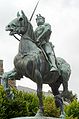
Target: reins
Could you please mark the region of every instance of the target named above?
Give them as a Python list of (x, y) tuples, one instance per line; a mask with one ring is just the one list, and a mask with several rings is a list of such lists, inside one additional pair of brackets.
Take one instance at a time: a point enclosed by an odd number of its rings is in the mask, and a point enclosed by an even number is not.
[(14, 35), (13, 35), (19, 42), (21, 40), (18, 38)]

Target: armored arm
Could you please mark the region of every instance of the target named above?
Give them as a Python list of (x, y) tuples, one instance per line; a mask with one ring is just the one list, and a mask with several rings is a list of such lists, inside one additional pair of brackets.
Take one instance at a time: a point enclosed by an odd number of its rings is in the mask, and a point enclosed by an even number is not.
[(42, 42), (42, 39), (44, 39), (45, 41), (46, 37), (50, 37), (52, 31), (51, 30), (51, 25), (47, 24), (44, 24), (44, 29), (40, 36), (37, 38), (37, 42)]

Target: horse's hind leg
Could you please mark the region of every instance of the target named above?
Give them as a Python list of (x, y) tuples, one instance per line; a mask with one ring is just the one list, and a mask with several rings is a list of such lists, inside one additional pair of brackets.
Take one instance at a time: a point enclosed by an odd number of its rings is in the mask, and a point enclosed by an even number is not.
[(68, 92), (68, 82), (65, 78), (65, 81), (64, 79), (62, 83), (63, 87), (63, 92), (66, 92), (64, 93)]
[(37, 87), (37, 95), (39, 99), (39, 110), (37, 114), (35, 115), (38, 116), (42, 116), (44, 111), (42, 97), (42, 77), (40, 72), (36, 69), (35, 72), (35, 77), (34, 78), (36, 79)]
[(58, 88), (59, 90), (60, 85), (61, 85), (63, 80), (61, 78), (60, 76), (56, 82), (52, 82), (52, 83), (48, 85), (51, 87), (53, 95), (55, 96), (60, 94)]
[(62, 82), (59, 80), (57, 82), (49, 84), (50, 88), (51, 87), (53, 94), (55, 97), (55, 103), (58, 109), (58, 107), (60, 107), (61, 115), (62, 117), (60, 118), (64, 118), (65, 116), (63, 105), (63, 101), (59, 92), (59, 90), (58, 90)]

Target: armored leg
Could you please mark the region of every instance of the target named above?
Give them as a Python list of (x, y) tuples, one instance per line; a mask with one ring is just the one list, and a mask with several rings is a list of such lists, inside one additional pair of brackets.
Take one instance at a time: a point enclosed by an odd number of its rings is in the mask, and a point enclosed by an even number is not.
[(48, 54), (49, 61), (50, 65), (50, 71), (57, 71), (58, 70), (55, 62), (55, 58), (53, 54), (49, 53), (51, 54)]
[(48, 60), (50, 67), (50, 71), (58, 71), (58, 69), (56, 65), (56, 61), (53, 47), (55, 46), (52, 46), (50, 42), (48, 42), (42, 46), (48, 58)]

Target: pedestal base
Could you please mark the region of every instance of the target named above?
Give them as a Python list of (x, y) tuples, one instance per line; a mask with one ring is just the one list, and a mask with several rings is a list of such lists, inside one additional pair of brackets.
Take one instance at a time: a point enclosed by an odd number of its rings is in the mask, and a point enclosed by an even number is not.
[(60, 118), (48, 117), (18, 117), (14, 118), (10, 118), (13, 119), (58, 119)]

